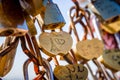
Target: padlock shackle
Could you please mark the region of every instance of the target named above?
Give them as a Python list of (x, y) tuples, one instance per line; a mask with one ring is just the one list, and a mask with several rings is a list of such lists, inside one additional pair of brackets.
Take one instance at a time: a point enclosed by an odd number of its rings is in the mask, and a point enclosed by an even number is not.
[[(77, 23), (80, 23), (82, 26), (85, 32), (84, 35), (85, 38), (87, 33), (88, 34), (87, 28), (83, 22), (81, 20), (83, 17), (83, 15), (81, 15), (76, 18), (76, 16), (75, 15), (76, 13), (73, 14), (73, 16), (71, 15), (73, 10), (75, 9), (76, 11), (76, 8), (74, 6), (70, 8), (69, 15), (71, 23), (70, 26), (71, 27), (69, 32), (70, 34), (73, 28), (74, 33), (76, 37), (77, 42), (80, 41), (79, 36), (77, 32), (77, 30), (75, 26)], [(74, 18), (75, 18), (77, 19), (75, 21)]]
[[(77, 41), (80, 41), (78, 33), (78, 34), (75, 26), (77, 23), (80, 23), (82, 26), (84, 30), (84, 36), (82, 40), (86, 40), (87, 39), (87, 34), (90, 33), (91, 37), (94, 38), (94, 36), (92, 32), (90, 25), (89, 25), (88, 19), (90, 15), (89, 15), (89, 13), (88, 13), (88, 18), (87, 17), (85, 13), (87, 12), (81, 9), (78, 13), (78, 17), (74, 15), (76, 15), (76, 12), (73, 15), (71, 15), (73, 10), (76, 10), (76, 7), (71, 7), (70, 11), (69, 11), (69, 16), (71, 21), (70, 28), (69, 28), (70, 30), (69, 30), (69, 33), (71, 33), (71, 31), (73, 28), (74, 34), (75, 34), (76, 38)], [(85, 23), (82, 20), (83, 17), (85, 18), (85, 21), (86, 21), (87, 25), (85, 25)], [(76, 19), (76, 20), (73, 20)], [(82, 10), (82, 11), (81, 10)], [(81, 11), (81, 12), (80, 11)]]

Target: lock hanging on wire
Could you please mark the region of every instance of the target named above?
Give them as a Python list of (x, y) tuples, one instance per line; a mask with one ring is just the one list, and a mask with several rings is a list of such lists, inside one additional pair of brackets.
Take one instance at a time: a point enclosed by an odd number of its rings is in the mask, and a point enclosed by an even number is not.
[(65, 21), (59, 8), (57, 4), (53, 3), (53, 1), (51, 0), (49, 0), (46, 6), (45, 15), (43, 16), (39, 15), (41, 16), (37, 16), (38, 19), (41, 26), (45, 31), (45, 29), (48, 30), (53, 30), (57, 28), (58, 29), (59, 27), (59, 29), (63, 27), (65, 25)]

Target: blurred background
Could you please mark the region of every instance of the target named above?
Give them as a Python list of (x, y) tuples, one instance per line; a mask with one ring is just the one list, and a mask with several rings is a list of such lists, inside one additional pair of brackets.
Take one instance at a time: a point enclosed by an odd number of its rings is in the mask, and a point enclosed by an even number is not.
[[(23, 64), (28, 58), (24, 53), (22, 50), (20, 43), (19, 41), (19, 43), (16, 54), (13, 66), (11, 70), (6, 76), (1, 79), (6, 80), (24, 80), (23, 75)], [(66, 22), (65, 26), (63, 28), (64, 31), (68, 32), (68, 30), (70, 23), (70, 19), (68, 13), (71, 7), (74, 5), (72, 1), (70, 0), (53, 0), (54, 3), (56, 3), (61, 11), (62, 14)], [(34, 74), (34, 70), (32, 62), (29, 67), (29, 79), (32, 80), (36, 75)], [(88, 0), (78, 0), (79, 3), (81, 7), (85, 7), (89, 2)], [(94, 75), (97, 69), (96, 66), (91, 62), (93, 61), (89, 61), (89, 63), (93, 70), (93, 73)], [(39, 36), (41, 32), (40, 33), (40, 29), (38, 25), (39, 24), (35, 24), (37, 29), (37, 33), (36, 38), (38, 39)], [(80, 27), (77, 29), (79, 33), (80, 38), (81, 36), (82, 38), (82, 36), (84, 32), (82, 28), (83, 27)], [(61, 66), (62, 65), (66, 65), (67, 63), (64, 61), (60, 61)], [(1, 37), (0, 40), (0, 46), (4, 40), (4, 37)], [(100, 32), (98, 32), (94, 35), (98, 36), (99, 40), (101, 38), (99, 34), (96, 34)], [(55, 66), (53, 62), (51, 62), (51, 63), (53, 70)], [(75, 46), (76, 42), (75, 40), (74, 40), (73, 47)], [(47, 56), (42, 53), (42, 56), (45, 57)], [(90, 76), (89, 74), (90, 80), (92, 80), (91, 74)], [(71, 35), (73, 38), (74, 39), (75, 39), (75, 36)], [(82, 25), (78, 25), (76, 26), (80, 26)], [(118, 75), (120, 75), (119, 72)]]

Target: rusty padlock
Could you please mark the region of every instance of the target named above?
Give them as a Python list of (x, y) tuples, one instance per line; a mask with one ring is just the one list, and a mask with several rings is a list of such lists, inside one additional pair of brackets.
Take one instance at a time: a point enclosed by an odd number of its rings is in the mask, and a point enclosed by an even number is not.
[(44, 17), (40, 16), (42, 15), (38, 16), (37, 17), (42, 28), (47, 29), (53, 30), (57, 28), (59, 28), (59, 29), (63, 27), (65, 25), (65, 21), (63, 17), (57, 4), (53, 3), (53, 1), (51, 0), (49, 0), (46, 6), (46, 8)]

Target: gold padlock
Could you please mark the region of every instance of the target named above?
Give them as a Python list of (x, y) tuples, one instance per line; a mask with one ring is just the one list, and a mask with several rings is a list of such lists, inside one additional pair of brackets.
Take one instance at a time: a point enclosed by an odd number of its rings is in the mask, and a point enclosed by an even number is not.
[(39, 46), (43, 51), (44, 52), (48, 55), (51, 56), (55, 56), (60, 54), (61, 55), (67, 54), (67, 52), (71, 49), (73, 41), (72, 38), (69, 33), (62, 31), (58, 32), (54, 32), (48, 33), (50, 32), (44, 32), (40, 34), (39, 39)]
[(98, 58), (100, 55), (101, 57), (101, 55), (103, 52), (104, 46), (102, 42), (103, 41), (101, 41), (97, 39), (93, 39), (91, 40), (79, 41), (76, 46), (76, 54), (79, 59), (80, 57), (80, 56), (85, 59), (88, 60), (95, 58)]
[(53, 3), (53, 1), (51, 0), (49, 0), (46, 6), (46, 8), (44, 17), (43, 18), (40, 14), (40, 16), (38, 15), (37, 17), (42, 28), (44, 29), (48, 29), (53, 30), (57, 28), (59, 28), (59, 29), (63, 27), (65, 25), (65, 21), (61, 13), (59, 8), (58, 8), (57, 4)]
[(120, 50), (116, 49), (111, 49), (113, 50), (105, 50), (104, 54), (102, 56), (103, 60), (102, 61), (105, 65), (111, 69), (111, 70), (118, 71), (120, 70)]
[[(57, 79), (60, 80), (86, 80), (86, 79), (88, 75), (88, 71), (86, 67), (81, 64), (74, 64), (72, 65), (60, 66), (56, 66), (54, 70), (54, 74)], [(62, 74), (62, 75), (61, 76), (61, 74)]]
[(118, 17), (117, 19), (108, 23), (101, 23), (101, 28), (107, 32), (111, 34), (114, 34), (120, 31), (120, 27), (119, 29), (120, 23), (120, 18)]
[[(104, 45), (103, 45), (102, 41), (99, 40), (95, 38), (94, 37), (93, 33), (92, 32), (91, 28), (87, 20), (88, 20), (88, 17), (86, 17), (86, 13), (87, 12), (83, 11), (84, 14), (80, 14), (79, 12), (79, 16), (77, 18), (72, 15), (72, 10), (76, 9), (73, 7), (70, 9), (70, 14), (69, 15), (71, 20), (70, 29), (70, 33), (72, 30), (73, 29), (75, 37), (76, 37), (77, 43), (75, 49), (74, 48), (75, 54), (78, 60), (81, 60), (82, 59), (86, 61), (91, 59), (99, 57), (103, 52)], [(80, 36), (79, 36), (77, 31), (76, 28), (77, 27), (76, 24), (79, 23), (82, 27), (84, 30), (83, 38), (81, 39), (80, 40)], [(95, 39), (89, 40), (87, 40), (88, 36), (89, 33), (89, 37)], [(86, 20), (84, 22), (82, 21), (82, 17), (86, 18)], [(85, 23), (86, 21), (87, 25)], [(100, 45), (95, 45), (98, 44)]]
[[(17, 49), (18, 41), (19, 41), (18, 38), (14, 38), (14, 37), (10, 39), (10, 37), (6, 38), (6, 41), (5, 41), (6, 43), (3, 44), (0, 50), (0, 55), (4, 53), (6, 54), (4, 56), (0, 56), (0, 75), (2, 77), (8, 74), (10, 71), (12, 67), (14, 62), (15, 54), (16, 54), (16, 49)], [(4, 48), (9, 47), (10, 48), (9, 51), (7, 53), (4, 52), (8, 50), (5, 49)], [(9, 41), (11, 41), (9, 42)], [(10, 40), (9, 39), (10, 39)], [(7, 41), (8, 40), (8, 41)]]
[[(24, 23), (23, 14), (21, 10), (19, 12), (18, 9), (20, 8), (18, 2), (16, 4), (14, 1), (10, 1), (10, 3), (8, 6), (7, 3), (7, 1), (5, 0), (4, 2), (4, 0), (0, 2), (0, 36), (4, 36), (17, 35), (15, 36), (24, 35), (27, 31), (27, 29), (24, 25), (23, 27)], [(6, 9), (6, 4), (7, 6), (7, 7)], [(15, 9), (13, 9), (14, 6)], [(18, 3), (18, 7), (17, 5)], [(17, 8), (17, 12), (16, 10)], [(10, 11), (10, 15), (9, 13)]]

